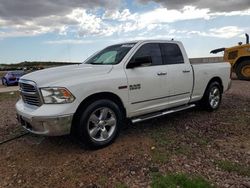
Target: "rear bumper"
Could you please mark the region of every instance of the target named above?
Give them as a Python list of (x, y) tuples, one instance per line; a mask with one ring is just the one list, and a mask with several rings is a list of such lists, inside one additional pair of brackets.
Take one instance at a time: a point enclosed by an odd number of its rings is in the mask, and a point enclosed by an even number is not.
[(58, 136), (65, 135), (70, 133), (72, 119), (73, 117), (73, 113), (72, 115), (68, 115), (55, 117), (29, 117), (17, 112), (17, 118), (20, 124), (27, 130), (35, 134), (50, 136)]

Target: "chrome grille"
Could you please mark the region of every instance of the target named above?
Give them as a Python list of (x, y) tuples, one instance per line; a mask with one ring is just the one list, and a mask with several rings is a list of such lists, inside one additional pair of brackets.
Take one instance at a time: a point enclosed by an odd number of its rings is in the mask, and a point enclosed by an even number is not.
[(24, 83), (19, 83), (21, 90), (25, 92), (36, 92), (36, 88), (32, 85)]
[(19, 83), (20, 89), (20, 93), (24, 102), (25, 103), (31, 105), (37, 106), (41, 106), (42, 103), (41, 102), (40, 96), (38, 91), (36, 87), (36, 84), (33, 82), (32, 81), (20, 80)]

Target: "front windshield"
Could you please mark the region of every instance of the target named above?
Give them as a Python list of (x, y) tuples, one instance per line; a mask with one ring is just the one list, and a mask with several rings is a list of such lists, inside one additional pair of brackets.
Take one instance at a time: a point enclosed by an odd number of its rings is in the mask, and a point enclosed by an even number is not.
[(102, 50), (95, 55), (84, 63), (87, 64), (96, 64), (100, 65), (109, 64), (116, 64), (120, 63), (120, 62), (134, 45), (136, 44), (134, 43), (125, 43), (127, 44), (122, 44), (110, 46)]

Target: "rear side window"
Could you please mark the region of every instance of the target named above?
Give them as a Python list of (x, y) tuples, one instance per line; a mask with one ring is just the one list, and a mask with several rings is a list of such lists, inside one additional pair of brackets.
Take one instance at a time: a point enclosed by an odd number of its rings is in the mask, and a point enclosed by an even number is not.
[(158, 43), (147, 43), (149, 44), (145, 44), (141, 47), (140, 48), (134, 55), (132, 58), (133, 59), (138, 58), (149, 57), (150, 55), (152, 62), (151, 66), (152, 65), (162, 65), (163, 63), (162, 64), (162, 59), (160, 47)]
[(164, 64), (183, 64), (184, 62), (183, 56), (181, 51), (178, 45), (177, 44), (169, 43), (163, 43), (161, 44), (160, 44), (162, 52), (162, 56), (163, 58)]

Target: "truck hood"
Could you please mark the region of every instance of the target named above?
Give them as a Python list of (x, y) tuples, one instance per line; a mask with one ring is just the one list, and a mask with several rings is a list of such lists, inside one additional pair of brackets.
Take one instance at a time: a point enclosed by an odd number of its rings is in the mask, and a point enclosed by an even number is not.
[(33, 72), (25, 75), (20, 78), (20, 79), (31, 80), (35, 82), (39, 86), (43, 86), (41, 87), (48, 86), (56, 86), (56, 84), (62, 83), (69, 80), (69, 79), (76, 78), (83, 80), (91, 76), (106, 74), (110, 72), (112, 68), (112, 65), (98, 65), (84, 64), (81, 64), (77, 65), (73, 65), (50, 68), (38, 71)]

